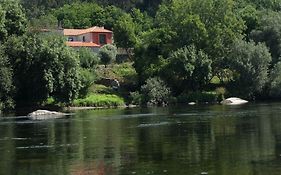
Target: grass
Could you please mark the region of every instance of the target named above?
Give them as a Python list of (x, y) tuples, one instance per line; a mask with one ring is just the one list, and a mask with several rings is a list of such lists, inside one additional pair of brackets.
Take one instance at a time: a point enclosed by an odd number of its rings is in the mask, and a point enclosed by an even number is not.
[(113, 107), (124, 106), (125, 104), (124, 99), (116, 95), (104, 94), (99, 94), (91, 93), (86, 97), (82, 99), (78, 99), (74, 100), (73, 104), (72, 105), (76, 107)]

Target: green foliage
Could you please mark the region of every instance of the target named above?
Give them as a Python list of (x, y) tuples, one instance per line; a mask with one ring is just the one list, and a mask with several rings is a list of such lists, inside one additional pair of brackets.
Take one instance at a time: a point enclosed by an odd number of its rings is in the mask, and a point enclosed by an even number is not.
[(113, 107), (124, 106), (125, 104), (124, 99), (116, 95), (100, 94), (91, 94), (85, 98), (81, 99), (75, 99), (72, 105), (77, 107), (81, 106), (81, 107), (85, 106), (90, 107)]
[(129, 48), (134, 47), (137, 41), (136, 31), (136, 27), (131, 16), (128, 14), (125, 15), (117, 21), (114, 27), (114, 33), (115, 37), (114, 38), (118, 47), (127, 48)]
[(29, 22), (30, 28), (37, 29), (35, 30), (46, 29), (57, 29), (58, 27), (58, 23), (57, 19), (53, 14), (49, 13), (50, 14), (43, 15), (37, 18), (31, 19)]
[(114, 26), (114, 39), (116, 43), (117, 46), (125, 49), (130, 58), (131, 58), (131, 54), (129, 51), (130, 48), (134, 48), (139, 41), (141, 35), (143, 31), (145, 31), (149, 30), (152, 26), (152, 19), (146, 13), (142, 13), (137, 9), (133, 9), (131, 13), (132, 14), (126, 14), (120, 17), (116, 22)]
[(143, 101), (148, 105), (162, 105), (167, 104), (171, 93), (170, 88), (168, 88), (165, 82), (159, 78), (157, 77), (153, 78), (151, 78), (147, 79), (145, 84), (142, 86), (141, 87), (141, 92), (144, 98)]
[(87, 69), (81, 69), (80, 71), (80, 75), (81, 87), (79, 91), (79, 97), (85, 97), (89, 92), (89, 88), (93, 85), (96, 78), (95, 74), (94, 72)]
[(254, 97), (257, 93), (261, 93), (266, 84), (268, 80), (268, 67), (271, 60), (271, 56), (266, 46), (260, 43), (256, 44), (253, 42), (237, 41), (233, 47), (231, 54), (229, 57), (229, 63), (230, 68), (236, 72), (236, 76), (233, 83), (233, 90), (237, 91), (238, 89), (239, 94), (243, 95), (247, 97)]
[(273, 59), (273, 64), (277, 63), (280, 59), (281, 53), (281, 13), (279, 12), (269, 12), (267, 15), (266, 13), (262, 16), (261, 21), (259, 27), (251, 33), (251, 37), (254, 41), (258, 42), (262, 42), (266, 43), (266, 44), (269, 49)]
[(14, 37), (9, 39), (6, 44), (5, 50), (13, 69), (14, 75), (13, 80), (16, 86), (17, 91), (15, 99), (18, 105), (27, 104), (41, 103), (50, 96), (54, 97), (58, 101), (65, 102), (67, 103), (73, 100), (78, 94), (80, 88), (79, 67), (79, 61), (76, 59), (78, 56), (75, 51), (64, 45), (64, 39), (56, 36), (41, 36), (32, 34), (32, 36)]
[(99, 56), (102, 64), (106, 65), (105, 66), (107, 65), (116, 59), (117, 52), (117, 48), (113, 45), (109, 44), (105, 44), (107, 45), (102, 46), (99, 51)]
[(245, 4), (245, 5), (241, 7), (237, 10), (239, 12), (237, 12), (245, 22), (246, 28), (247, 26), (245, 33), (248, 38), (252, 30), (256, 29), (259, 23), (259, 20), (261, 12), (257, 10), (254, 6), (249, 4)]
[(138, 43), (138, 44), (135, 49), (135, 53), (134, 66), (139, 76), (140, 82), (142, 83), (147, 79), (150, 77), (154, 76), (159, 75), (166, 63), (165, 57), (167, 57), (172, 51), (173, 46), (171, 42), (176, 35), (176, 33), (165, 28), (156, 28), (154, 29), (153, 29), (143, 33), (141, 37), (142, 37), (142, 42)]
[(124, 63), (122, 64), (118, 64), (114, 66), (113, 66), (112, 70), (115, 75), (115, 78), (119, 80), (120, 81), (122, 81), (128, 83), (136, 83), (137, 81), (137, 74), (135, 70), (132, 65), (132, 63)]
[(210, 82), (212, 69), (211, 66), (212, 62), (204, 52), (196, 49), (194, 45), (190, 46), (181, 48), (171, 54), (172, 55), (168, 58), (169, 62), (164, 70), (164, 73), (168, 79), (171, 85), (172, 83), (174, 88), (175, 87), (177, 91), (181, 92), (190, 89), (195, 91), (201, 89)]
[(2, 48), (0, 48), (0, 101), (1, 105), (0, 106), (0, 111), (3, 107), (3, 109), (12, 108), (14, 104), (12, 99), (13, 95), (14, 89), (12, 78), (12, 70), (10, 65), (9, 65), (7, 57), (4, 54)]
[(114, 24), (124, 13), (121, 9), (111, 6), (103, 7), (95, 3), (77, 3), (79, 2), (68, 5), (66, 5), (60, 8), (55, 10), (53, 13), (62, 24), (63, 28), (85, 28), (95, 26), (104, 26), (105, 28), (112, 29)]
[(0, 0), (0, 42), (4, 41), (8, 36), (15, 35), (20, 35), (24, 34), (26, 30), (26, 26), (27, 22), (24, 14), (18, 1), (16, 0)]
[(131, 92), (130, 94), (130, 98), (131, 104), (138, 105), (142, 105), (144, 102), (143, 101), (145, 97), (140, 92), (136, 91), (137, 92)]
[(218, 87), (218, 89), (217, 87), (215, 91), (218, 96), (219, 100), (220, 101), (221, 101), (225, 99), (225, 95), (227, 92), (226, 88), (222, 87)]
[(160, 26), (178, 33), (171, 41), (172, 43), (173, 51), (186, 45), (194, 44), (197, 48), (202, 49), (209, 55), (211, 59), (219, 61), (215, 65), (215, 66), (219, 65), (221, 58), (227, 53), (229, 48), (235, 40), (241, 38), (244, 27), (243, 22), (234, 12), (233, 0), (223, 0), (219, 1), (215, 0), (172, 0), (162, 4), (159, 9), (156, 16), (156, 23)]
[(195, 92), (183, 93), (177, 97), (177, 102), (180, 103), (184, 103), (186, 104), (190, 102), (203, 103), (213, 103), (217, 102), (218, 98), (218, 96), (216, 92), (201, 92), (197, 91)]
[(272, 71), (271, 70), (270, 79), (270, 93), (271, 97), (276, 98), (280, 98), (281, 96), (281, 62), (278, 62), (274, 67)]
[(97, 54), (90, 49), (89, 48), (85, 48), (81, 47), (83, 48), (79, 48), (78, 53), (80, 62), (80, 66), (85, 69), (94, 70), (96, 67), (99, 61), (99, 59), (98, 54)]

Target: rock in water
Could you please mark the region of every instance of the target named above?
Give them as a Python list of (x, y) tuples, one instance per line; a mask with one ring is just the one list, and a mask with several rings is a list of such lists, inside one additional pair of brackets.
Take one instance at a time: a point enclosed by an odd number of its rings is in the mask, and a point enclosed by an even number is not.
[(222, 101), (221, 104), (228, 105), (239, 105), (248, 103), (248, 101), (235, 97), (230, 97), (232, 98), (228, 98)]
[(27, 117), (32, 120), (44, 120), (51, 119), (60, 118), (66, 115), (67, 115), (67, 114), (59, 112), (44, 110), (39, 110), (35, 111), (31, 113), (28, 114)]
[(187, 104), (189, 105), (196, 105), (196, 102), (191, 102), (189, 103)]

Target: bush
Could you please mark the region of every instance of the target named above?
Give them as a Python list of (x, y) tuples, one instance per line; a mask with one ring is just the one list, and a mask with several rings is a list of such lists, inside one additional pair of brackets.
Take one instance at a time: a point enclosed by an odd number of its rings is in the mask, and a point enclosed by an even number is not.
[(116, 95), (102, 94), (91, 94), (84, 98), (74, 100), (73, 104), (71, 105), (78, 107), (113, 107), (124, 106), (125, 104), (124, 99)]
[(102, 63), (103, 65), (104, 63), (105, 67), (111, 62), (116, 59), (117, 52), (117, 48), (113, 45), (109, 44), (102, 46), (99, 51), (99, 56)]
[(85, 69), (88, 69), (93, 70), (96, 66), (98, 64), (99, 60), (98, 54), (94, 53), (91, 49), (87, 48), (80, 48), (78, 51), (79, 58), (80, 62), (80, 66)]
[(281, 62), (278, 62), (273, 69), (270, 76), (271, 83), (270, 84), (270, 96), (274, 98), (280, 98), (281, 96)]
[(227, 91), (226, 90), (224, 87), (218, 87), (218, 89), (217, 87), (215, 91), (218, 96), (218, 100), (221, 101), (225, 99), (225, 95)]
[(92, 72), (87, 69), (81, 69), (80, 72), (81, 87), (79, 91), (79, 97), (82, 98), (80, 97), (85, 97), (88, 93), (89, 92), (89, 88), (93, 85), (95, 79), (95, 75), (94, 72)]
[(2, 48), (0, 48), (0, 110), (6, 108), (13, 108), (13, 102), (12, 98), (14, 90), (14, 88), (12, 80), (12, 71), (11, 67), (8, 62), (7, 58), (5, 57), (3, 53)]
[(141, 92), (143, 96), (144, 103), (145, 103), (148, 105), (163, 105), (168, 103), (171, 91), (170, 92), (170, 88), (167, 87), (165, 82), (164, 81), (157, 77), (153, 78), (151, 78), (147, 79), (145, 84), (141, 87)]
[(184, 93), (177, 97), (177, 102), (180, 103), (187, 103), (191, 102), (204, 103), (208, 102), (209, 103), (214, 103), (218, 101), (218, 96), (216, 92), (192, 92), (188, 93)]
[(135, 105), (139, 105), (143, 104), (143, 100), (144, 98), (142, 94), (139, 93), (141, 92), (135, 91), (137, 92), (132, 92), (130, 93), (130, 97), (131, 103)]

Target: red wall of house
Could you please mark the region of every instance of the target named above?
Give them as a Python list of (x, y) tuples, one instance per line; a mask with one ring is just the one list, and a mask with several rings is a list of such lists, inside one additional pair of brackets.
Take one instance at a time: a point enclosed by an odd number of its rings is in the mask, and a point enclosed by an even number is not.
[(101, 34), (105, 34), (106, 36), (106, 43), (108, 44), (112, 44), (112, 33), (93, 33), (92, 38), (93, 36), (93, 43), (99, 44), (100, 46), (99, 39), (99, 35)]

